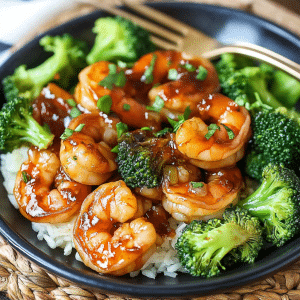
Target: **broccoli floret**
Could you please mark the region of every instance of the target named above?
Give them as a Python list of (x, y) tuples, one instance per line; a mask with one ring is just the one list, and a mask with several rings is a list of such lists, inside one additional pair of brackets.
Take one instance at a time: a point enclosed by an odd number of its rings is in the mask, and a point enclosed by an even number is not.
[(117, 62), (118, 60), (126, 62), (134, 62), (147, 53), (155, 51), (156, 47), (151, 41), (149, 33), (144, 29), (135, 24), (129, 20), (116, 16), (118, 17), (113, 17), (99, 18), (95, 23), (93, 31), (96, 35), (95, 41), (93, 47), (88, 55), (86, 59), (89, 65), (101, 60), (106, 61)]
[(222, 269), (224, 270), (233, 263), (245, 262), (246, 263), (253, 263), (257, 256), (263, 244), (262, 233), (262, 229), (259, 220), (249, 214), (246, 210), (238, 208), (226, 210), (223, 215), (223, 220), (216, 219), (212, 219), (207, 222), (195, 220), (190, 223), (185, 229), (177, 241), (175, 246), (181, 263), (187, 270), (191, 274), (195, 276), (202, 276), (209, 277), (218, 275)]
[(51, 57), (35, 68), (29, 69), (24, 65), (17, 67), (12, 75), (7, 76), (3, 81), (3, 87), (5, 96), (8, 101), (16, 97), (20, 97), (33, 100), (38, 96), (45, 85), (51, 81), (56, 80), (59, 85), (63, 88), (68, 88), (70, 83), (81, 69), (86, 65), (85, 60), (85, 56), (87, 51), (86, 43), (75, 39), (70, 34), (65, 34), (62, 36), (45, 36), (40, 40), (40, 44), (44, 49), (46, 51), (55, 53)]
[(154, 137), (149, 131), (141, 130), (136, 130), (136, 131), (124, 133), (119, 139), (117, 160), (119, 168), (118, 169), (121, 176), (126, 184), (132, 188), (139, 187), (145, 187), (152, 188), (159, 185), (162, 174), (162, 168), (168, 157), (163, 155), (160, 153), (162, 145), (160, 143), (164, 140)]
[(274, 72), (271, 85), (270, 90), (275, 97), (282, 103), (283, 103), (285, 107), (290, 108), (294, 107), (298, 101), (300, 97), (300, 82), (286, 73), (278, 70)]
[(29, 143), (38, 147), (41, 149), (46, 149), (52, 142), (55, 136), (52, 134), (47, 126), (43, 127), (34, 119), (31, 112), (32, 108), (29, 102), (25, 98), (17, 97), (5, 103), (0, 112), (0, 150), (6, 152), (10, 152), (16, 148), (19, 148), (21, 145)]
[(298, 172), (300, 164), (300, 150), (299, 146), (300, 142), (300, 126), (297, 112), (288, 110), (283, 107), (273, 110), (266, 110), (258, 112), (253, 116), (252, 123), (253, 136), (250, 151), (246, 159), (246, 172), (250, 177), (261, 180), (262, 170), (270, 163), (279, 163)]
[(269, 89), (269, 85), (272, 79), (272, 72), (270, 69), (261, 67), (254, 66), (253, 61), (245, 57), (227, 53), (222, 55), (220, 61), (216, 63), (216, 67), (218, 74), (222, 91), (227, 96), (235, 101), (240, 105), (244, 106), (248, 109), (251, 109), (251, 105), (256, 101), (255, 93), (257, 93), (261, 99), (262, 103), (275, 108), (283, 106), (277, 98), (272, 93)]
[(287, 168), (282, 165), (276, 164), (270, 164), (264, 168), (262, 176), (262, 183), (256, 191), (245, 199), (239, 202), (239, 206), (248, 210), (251, 215), (257, 217), (264, 225), (264, 232), (267, 240), (277, 246), (281, 246), (291, 239), (295, 234), (299, 232), (300, 226), (300, 180), (293, 170)]

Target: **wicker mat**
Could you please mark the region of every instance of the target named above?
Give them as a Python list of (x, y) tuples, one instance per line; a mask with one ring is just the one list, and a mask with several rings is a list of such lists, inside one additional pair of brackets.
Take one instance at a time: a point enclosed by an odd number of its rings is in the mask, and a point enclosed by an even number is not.
[[(49, 299), (70, 300), (90, 300), (94, 299), (127, 300), (135, 298), (125, 298), (109, 294), (104, 294), (87, 290), (45, 271), (35, 264), (23, 257), (0, 237), (0, 291), (4, 293), (11, 299), (19, 300), (24, 299), (29, 299), (44, 300)], [(192, 300), (255, 300), (262, 299), (267, 300), (272, 299), (281, 300), (300, 300), (300, 261), (292, 265), (272, 276), (260, 281), (221, 294), (189, 299)], [(293, 12), (277, 3), (285, 3), (281, 0), (272, 1), (262, 0), (194, 0), (196, 2), (200, 2), (246, 10), (253, 13), (270, 20), (300, 35), (300, 16), (295, 12), (300, 10), (300, 5), (298, 0), (285, 0), (288, 4), (288, 8), (295, 8)], [(32, 38), (37, 34), (77, 16), (91, 12), (94, 8), (87, 5), (78, 5), (74, 10), (65, 14), (58, 15), (55, 19), (41, 27), (36, 32), (32, 32), (16, 45), (14, 46), (13, 51)], [(4, 299), (3, 298), (0, 292), (0, 299)]]

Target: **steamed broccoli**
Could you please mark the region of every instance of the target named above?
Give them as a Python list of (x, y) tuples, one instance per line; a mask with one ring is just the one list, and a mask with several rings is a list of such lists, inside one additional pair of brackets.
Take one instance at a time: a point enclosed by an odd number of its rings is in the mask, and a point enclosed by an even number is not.
[(264, 230), (267, 240), (277, 246), (281, 246), (291, 239), (294, 235), (300, 231), (300, 180), (297, 176), (294, 171), (287, 168), (282, 165), (276, 164), (270, 164), (263, 169), (262, 179), (262, 183), (256, 191), (245, 199), (239, 202), (238, 205), (243, 208), (248, 210), (251, 215), (257, 217), (260, 221), (264, 223)]
[(275, 110), (264, 110), (257, 113), (253, 116), (252, 123), (253, 136), (252, 137), (250, 150), (246, 158), (246, 172), (249, 176), (258, 180), (261, 180), (262, 169), (270, 163), (280, 163), (289, 168), (298, 172), (300, 164), (300, 150), (299, 146), (300, 142), (300, 127), (298, 113), (282, 107)]
[(134, 188), (137, 187), (144, 187), (153, 188), (159, 184), (162, 174), (162, 168), (168, 157), (162, 154), (163, 148), (164, 139), (154, 137), (151, 132), (144, 130), (136, 130), (136, 131), (124, 133), (119, 139), (117, 160), (119, 168), (119, 172), (125, 183), (129, 186)]
[(99, 18), (95, 23), (93, 31), (96, 35), (94, 45), (86, 59), (89, 65), (101, 60), (106, 61), (117, 62), (118, 60), (126, 62), (134, 62), (147, 53), (155, 51), (155, 45), (151, 42), (149, 33), (144, 29), (124, 18), (118, 16), (114, 17)]
[(46, 51), (55, 53), (51, 57), (35, 68), (29, 69), (24, 65), (17, 67), (12, 75), (7, 76), (3, 81), (3, 88), (6, 99), (9, 100), (19, 97), (25, 98), (29, 100), (33, 100), (38, 96), (45, 85), (51, 81), (56, 80), (59, 85), (63, 88), (68, 88), (71, 81), (85, 65), (85, 57), (87, 48), (86, 43), (75, 39), (70, 34), (65, 34), (62, 36), (45, 36), (40, 40), (40, 44), (44, 49)]
[(16, 97), (5, 103), (0, 112), (0, 150), (6, 152), (10, 152), (16, 148), (19, 148), (21, 145), (29, 143), (38, 147), (41, 149), (45, 149), (52, 143), (54, 136), (50, 131), (48, 127), (44, 127), (39, 124), (33, 117), (31, 111), (31, 106), (28, 100), (20, 97)]
[(218, 275), (221, 270), (235, 263), (244, 262), (249, 263), (253, 263), (257, 256), (263, 244), (262, 233), (262, 229), (258, 219), (251, 216), (246, 210), (238, 208), (234, 209), (232, 208), (226, 210), (223, 215), (223, 220), (216, 219), (212, 219), (207, 222), (195, 220), (190, 223), (185, 229), (177, 241), (175, 246), (181, 263), (187, 270), (191, 274), (195, 276), (202, 276), (209, 277)]
[(300, 82), (286, 73), (278, 70), (274, 72), (271, 85), (270, 90), (275, 97), (281, 102), (283, 103), (285, 107), (290, 108), (294, 107), (298, 101), (300, 97)]
[[(250, 109), (252, 104), (256, 101), (255, 93), (258, 93), (262, 103), (266, 104), (273, 108), (277, 108), (281, 106), (292, 107), (295, 103), (300, 95), (300, 83), (296, 81), (292, 77), (265, 64), (256, 67), (251, 60), (245, 57), (227, 53), (222, 55), (220, 61), (216, 63), (216, 68), (219, 76), (222, 92), (227, 96), (235, 101), (240, 105), (244, 106), (248, 109)], [(287, 93), (287, 88), (292, 85), (296, 90), (293, 92)]]

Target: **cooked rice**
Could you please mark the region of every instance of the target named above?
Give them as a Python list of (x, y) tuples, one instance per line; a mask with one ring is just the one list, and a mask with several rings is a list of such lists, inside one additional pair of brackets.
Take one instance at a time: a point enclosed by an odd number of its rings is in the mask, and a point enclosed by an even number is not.
[[(162, 273), (166, 276), (172, 277), (176, 277), (178, 272), (186, 272), (179, 262), (175, 248), (176, 239), (180, 234), (186, 225), (185, 223), (177, 223), (174, 219), (170, 219), (170, 226), (176, 231), (176, 237), (172, 239), (171, 238), (167, 238), (162, 245), (149, 259), (140, 271), (130, 273), (131, 278), (140, 274), (140, 273), (150, 278), (155, 278), (157, 274)], [(32, 222), (32, 228), (37, 234), (37, 238), (40, 240), (45, 240), (49, 247), (53, 249), (59, 247), (64, 249), (64, 255), (70, 255), (74, 247), (73, 238), (73, 227), (76, 217), (74, 217), (70, 222), (57, 224), (43, 223), (38, 223)], [(27, 158), (28, 147), (22, 147), (11, 152), (13, 153), (1, 154), (1, 171), (4, 178), (3, 184), (8, 194), (8, 199), (15, 208), (18, 209), (18, 205), (13, 194), (13, 190), (16, 176), (21, 165)], [(77, 251), (74, 258), (80, 261), (82, 261)]]

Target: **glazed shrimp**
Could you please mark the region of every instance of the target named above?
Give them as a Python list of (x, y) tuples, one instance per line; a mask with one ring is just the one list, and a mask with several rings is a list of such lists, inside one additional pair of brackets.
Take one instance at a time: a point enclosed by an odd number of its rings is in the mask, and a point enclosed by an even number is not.
[[(189, 105), (192, 112), (196, 111), (198, 103), (205, 97), (210, 94), (216, 93), (220, 90), (220, 86), (217, 73), (213, 65), (209, 60), (199, 57), (189, 57), (184, 53), (178, 52), (174, 52), (168, 68), (176, 73), (175, 77), (162, 84), (152, 88), (149, 92), (149, 96), (150, 104), (153, 104), (158, 96), (164, 101), (164, 108), (161, 112), (171, 118), (175, 111), (182, 114)], [(207, 71), (207, 75), (201, 79), (196, 78), (200, 71), (197, 70), (200, 66)]]
[[(194, 117), (185, 121), (177, 130), (175, 140), (179, 151), (190, 159), (190, 162), (201, 168), (207, 169), (211, 169), (230, 166), (234, 164), (243, 157), (246, 144), (251, 136), (251, 129), (250, 125), (251, 121), (250, 114), (245, 108), (238, 105), (233, 101), (227, 97), (220, 94), (215, 94), (208, 97), (198, 104), (199, 117)], [(208, 126), (213, 123), (219, 127), (212, 136), (208, 137)]]
[(156, 232), (154, 226), (143, 218), (135, 218), (138, 204), (136, 198), (122, 180), (103, 184), (100, 186), (86, 198), (82, 205), (80, 213), (75, 223), (74, 230), (74, 243), (77, 250), (85, 265), (100, 273), (107, 273), (119, 276), (140, 269), (149, 257), (156, 249)]
[(111, 152), (109, 145), (114, 147), (117, 143), (116, 123), (118, 123), (118, 119), (110, 117), (101, 113), (94, 113), (90, 114), (83, 114), (73, 119), (69, 125), (69, 129), (75, 129), (78, 125), (83, 124), (84, 126), (80, 132), (74, 131), (71, 136), (61, 140), (60, 159), (65, 172), (74, 180), (83, 184), (92, 185), (98, 185), (104, 183), (113, 173), (117, 169), (117, 165), (115, 161), (115, 154)]
[(57, 155), (49, 150), (40, 150), (33, 147), (28, 150), (28, 160), (23, 163), (17, 175), (14, 190), (14, 195), (18, 203), (21, 214), (32, 222), (38, 222), (57, 223), (69, 221), (80, 209), (82, 202), (91, 191), (91, 187), (72, 181), (66, 174), (61, 167), (59, 159)]
[(237, 204), (239, 192), (243, 186), (243, 179), (240, 171), (237, 167), (206, 171), (202, 176), (199, 170), (194, 170), (197, 167), (190, 165), (176, 167), (172, 166), (167, 166), (164, 173), (163, 188), (165, 196), (162, 203), (164, 208), (178, 221), (190, 222), (195, 219), (203, 219), (205, 220), (216, 217), (220, 217), (226, 207), (231, 204)]
[[(82, 70), (79, 74), (79, 84), (76, 86), (74, 95), (77, 102), (90, 111), (98, 110), (97, 103), (98, 99), (108, 94), (112, 99), (112, 103), (111, 110), (117, 114), (120, 117), (121, 121), (131, 126), (139, 128), (143, 126), (148, 126), (156, 129), (160, 129), (160, 117), (158, 113), (147, 111), (145, 106), (142, 102), (138, 101), (131, 96), (135, 94), (134, 88), (126, 75), (126, 84), (124, 88), (114, 86), (111, 90), (98, 84), (101, 81), (109, 75), (109, 66), (111, 63), (103, 61), (100, 61)], [(119, 73), (120, 69), (117, 70)]]

